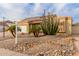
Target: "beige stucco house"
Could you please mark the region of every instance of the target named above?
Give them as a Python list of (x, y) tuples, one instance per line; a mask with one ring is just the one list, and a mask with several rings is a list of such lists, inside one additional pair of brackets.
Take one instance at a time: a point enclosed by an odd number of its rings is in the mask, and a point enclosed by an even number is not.
[(24, 33), (29, 33), (29, 21), (27, 20), (21, 20), (23, 21), (19, 21), (18, 24), (21, 29), (21, 32)]
[[(64, 17), (66, 16), (57, 16), (57, 18), (59, 21), (59, 33), (65, 33), (70, 35), (71, 33), (72, 35), (72, 17), (68, 16)], [(24, 33), (29, 33), (29, 28), (31, 24), (40, 24), (42, 21), (42, 17), (30, 17), (32, 18), (28, 18), (18, 22), (20, 29), (21, 27), (21, 32)]]

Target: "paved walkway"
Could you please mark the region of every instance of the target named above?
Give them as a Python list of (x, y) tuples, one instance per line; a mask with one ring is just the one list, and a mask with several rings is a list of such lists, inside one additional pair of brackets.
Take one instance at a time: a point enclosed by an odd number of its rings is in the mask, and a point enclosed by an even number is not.
[(28, 56), (26, 55), (16, 52), (11, 51), (7, 49), (0, 48), (0, 56)]

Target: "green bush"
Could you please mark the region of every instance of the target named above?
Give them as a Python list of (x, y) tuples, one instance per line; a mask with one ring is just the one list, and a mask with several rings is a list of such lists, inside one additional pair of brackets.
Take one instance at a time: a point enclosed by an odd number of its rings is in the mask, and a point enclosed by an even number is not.
[[(10, 31), (10, 32), (13, 36), (14, 38), (16, 34), (16, 25), (12, 25), (10, 26), (6, 29), (6, 31)], [(21, 30), (18, 26), (17, 29), (18, 31), (22, 31)]]
[(33, 33), (35, 37), (38, 37), (39, 35), (39, 33), (41, 29), (39, 25), (32, 25), (31, 32)]
[(43, 17), (43, 22), (42, 20), (41, 26), (42, 30), (45, 35), (54, 35), (58, 32), (58, 28), (59, 22), (57, 20), (57, 16), (55, 15), (49, 15), (51, 14), (47, 15), (49, 16)]

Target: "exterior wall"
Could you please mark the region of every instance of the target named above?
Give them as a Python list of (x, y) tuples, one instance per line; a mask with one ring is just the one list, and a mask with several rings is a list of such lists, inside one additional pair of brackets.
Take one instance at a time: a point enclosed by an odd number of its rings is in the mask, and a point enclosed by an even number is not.
[(21, 28), (21, 32), (24, 33), (29, 33), (29, 28), (28, 27), (30, 26), (27, 25), (25, 26), (18, 26)]
[(66, 31), (68, 35), (71, 35), (72, 33), (72, 18), (70, 17), (68, 17), (66, 21), (67, 24), (66, 25), (67, 30), (66, 28), (67, 31)]
[(73, 34), (72, 33), (72, 18), (70, 17), (65, 17), (61, 16), (63, 17), (58, 17), (59, 21), (59, 32), (61, 33), (65, 33), (69, 35)]
[(72, 33), (73, 35), (78, 34), (79, 34), (79, 26), (72, 26)]
[(64, 21), (66, 21), (65, 17), (58, 17), (59, 23), (59, 33), (65, 33), (66, 31), (66, 22)]
[(24, 33), (29, 33), (29, 22), (28, 21), (26, 22), (19, 22), (19, 27), (21, 28), (21, 32)]

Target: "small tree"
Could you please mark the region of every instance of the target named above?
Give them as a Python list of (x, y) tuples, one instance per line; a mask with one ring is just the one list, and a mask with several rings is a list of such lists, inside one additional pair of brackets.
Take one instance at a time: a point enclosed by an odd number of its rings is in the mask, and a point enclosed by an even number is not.
[(38, 37), (39, 35), (40, 29), (41, 29), (39, 25), (32, 25), (31, 32), (35, 35), (33, 36)]
[[(12, 25), (8, 27), (6, 31), (10, 31), (10, 32), (13, 36), (14, 38), (16, 34), (16, 25)], [(20, 31), (22, 30), (18, 27), (17, 30)]]
[(43, 18), (43, 22), (42, 20), (41, 26), (42, 30), (45, 35), (54, 35), (59, 31), (58, 28), (59, 23), (57, 19), (57, 16), (55, 15), (50, 15), (50, 13), (48, 13), (48, 16), (44, 17)]

